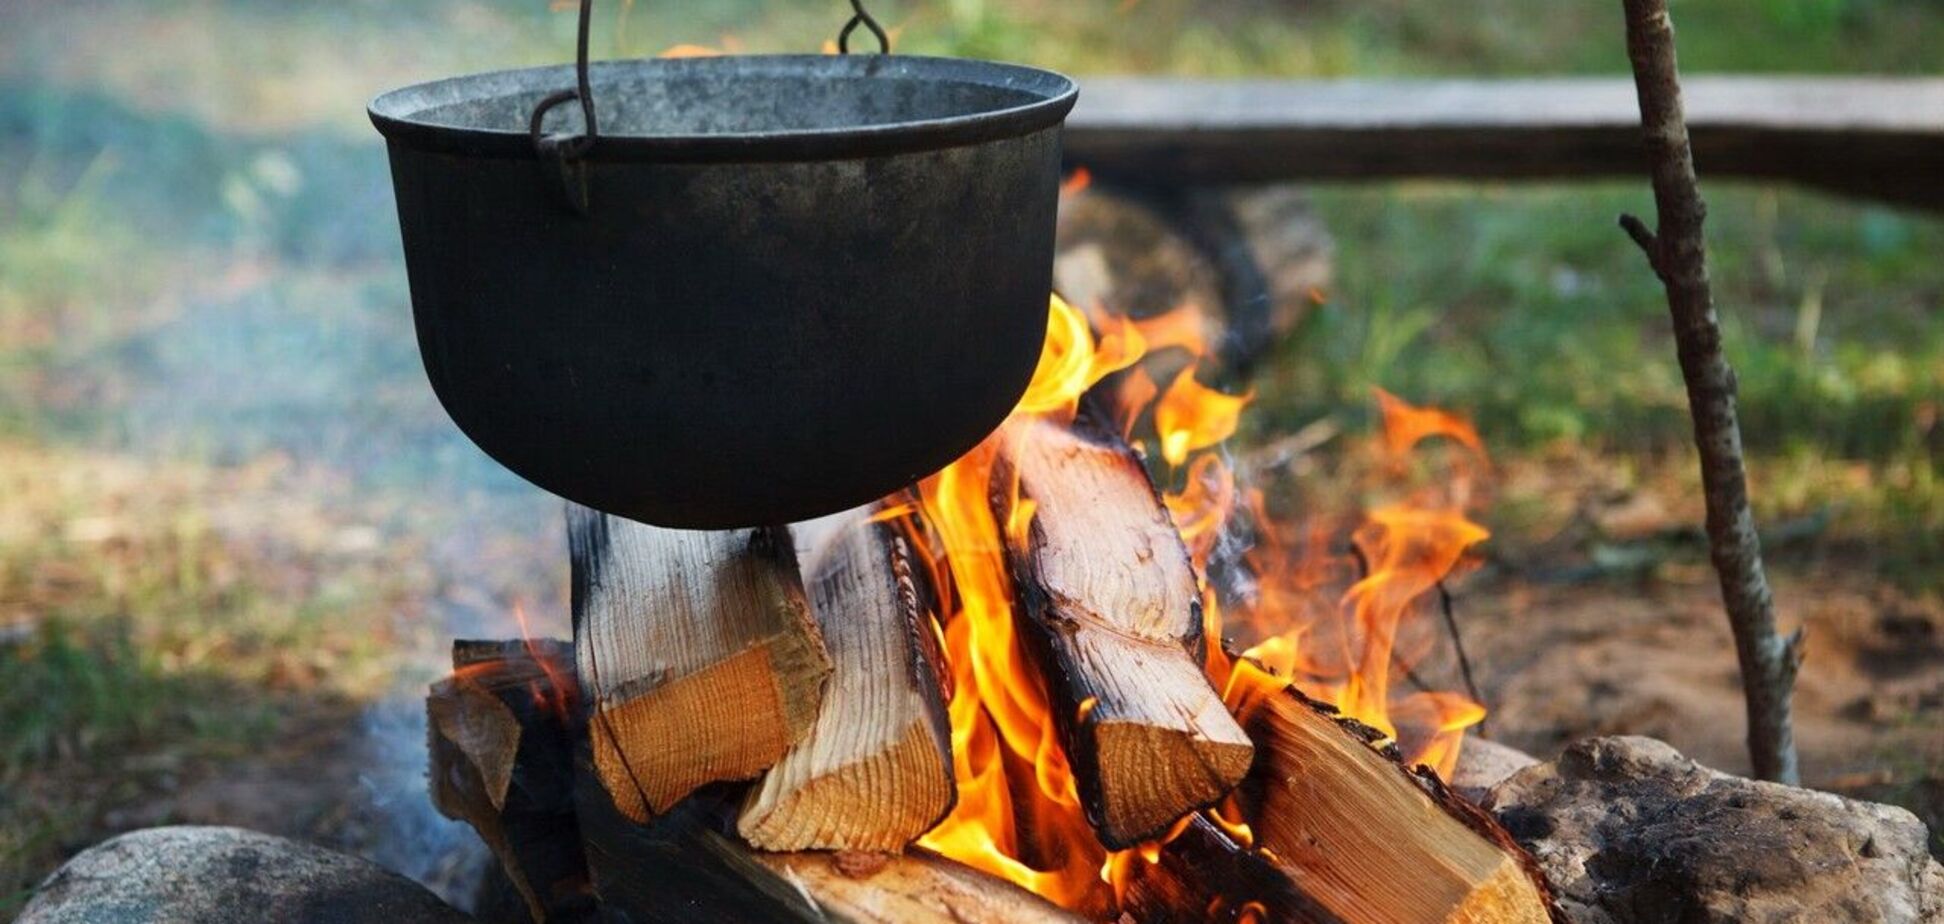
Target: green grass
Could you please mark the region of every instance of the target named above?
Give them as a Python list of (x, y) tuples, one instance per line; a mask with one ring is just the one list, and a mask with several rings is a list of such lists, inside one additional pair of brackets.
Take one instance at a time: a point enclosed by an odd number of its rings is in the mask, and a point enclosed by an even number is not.
[[(1659, 284), (1613, 222), (1620, 211), (1651, 209), (1644, 193), (1610, 185), (1528, 190), (1433, 187), (1401, 190), (1333, 189), (1318, 194), (1318, 207), (1339, 243), (1336, 294), (1286, 348), (1266, 400), (1277, 427), (1362, 396), (1376, 384), (1473, 410), (1494, 443), (1528, 446), (1556, 439), (1592, 440), (1611, 448), (1662, 449), (1688, 440), (1685, 401)], [(1717, 299), (1741, 382), (1749, 445), (1761, 451), (1816, 447), (1844, 458), (1898, 459), (1936, 451), (1923, 434), (1944, 392), (1944, 329), (1932, 318), (1944, 292), (1944, 222), (1792, 191), (1782, 192), (1725, 185), (1709, 189), (1711, 258)]]
[[(1461, 10), (1426, 0), (1324, 0), (1300, 4), (1267, 0), (935, 0), (920, 2), (877, 1), (867, 4), (896, 34), (898, 51), (1018, 60), (1079, 73), (1152, 72), (1211, 75), (1506, 75), (1615, 73), (1625, 70), (1618, 1), (1474, 0)], [(1920, 0), (1675, 0), (1684, 67), (1710, 71), (1921, 73), (1938, 71), (1944, 24), (1934, 5)], [(717, 0), (687, 5), (640, 3), (602, 23), (601, 35), (615, 35), (611, 22), (623, 22), (619, 53), (647, 54), (680, 42), (720, 44), (726, 35), (751, 51), (808, 51), (833, 37), (848, 12), (841, 3), (789, 4), (751, 0)], [(538, 3), (504, 0), (496, 5), (515, 22), (533, 15)], [(560, 23), (552, 38), (565, 41), (567, 24)]]
[[(1280, 432), (1330, 412), (1361, 413), (1373, 385), (1472, 413), (1489, 443), (1503, 454), (1565, 441), (1617, 456), (1665, 457), (1690, 445), (1690, 425), (1661, 289), (1613, 220), (1622, 211), (1652, 211), (1646, 192), (1612, 184), (1532, 189), (1414, 186), (1391, 189), (1337, 188), (1318, 192), (1317, 206), (1338, 242), (1336, 289), (1265, 373), (1255, 426)], [(1944, 450), (1944, 327), (1936, 319), (1944, 294), (1944, 221), (1797, 191), (1719, 184), (1708, 187), (1712, 271), (1730, 358), (1739, 375), (1743, 426), (1765, 515), (1786, 518), (1825, 508), (1837, 511), (1838, 534), (1877, 548), (1871, 562), (1911, 585), (1936, 589), (1944, 561), (1944, 493), (1937, 488)], [(1846, 465), (1865, 473), (1862, 478), (1832, 475)]]

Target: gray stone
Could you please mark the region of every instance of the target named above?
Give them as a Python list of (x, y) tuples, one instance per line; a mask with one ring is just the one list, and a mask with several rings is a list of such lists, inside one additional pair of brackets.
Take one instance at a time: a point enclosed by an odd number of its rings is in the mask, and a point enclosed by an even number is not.
[(1456, 765), (1448, 782), (1452, 790), (1465, 799), (1474, 803), (1482, 802), (1491, 789), (1518, 771), (1539, 763), (1536, 758), (1520, 750), (1491, 740), (1469, 736), (1463, 742)]
[(1658, 740), (1636, 737), (1592, 738), (1569, 747), (1556, 762), (1525, 768), (1493, 789), (1484, 803), (1539, 862), (1559, 894), (1562, 907), (1576, 924), (1762, 922), (1944, 922), (1944, 869), (1926, 853), (1926, 827), (1908, 811), (1814, 791), (1733, 777), (1698, 765)]
[(366, 861), (313, 846), (237, 828), (184, 826), (146, 829), (119, 836), (78, 854), (44, 882), (17, 920), (19, 924), (387, 924), (464, 924), (470, 920), (412, 881)]

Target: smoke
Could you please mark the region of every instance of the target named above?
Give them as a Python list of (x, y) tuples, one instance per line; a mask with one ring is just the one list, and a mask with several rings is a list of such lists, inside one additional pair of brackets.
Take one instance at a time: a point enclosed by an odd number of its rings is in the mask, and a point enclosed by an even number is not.
[(463, 823), (443, 818), (433, 806), (428, 787), (428, 731), (424, 699), (429, 682), (450, 670), (449, 645), (456, 638), (515, 638), (522, 631), (513, 613), (516, 606), (527, 612), (533, 633), (561, 638), (568, 632), (563, 582), (567, 559), (559, 502), (536, 494), (519, 502), (490, 498), (459, 508), (455, 528), (444, 531), (424, 547), (419, 557), (439, 578), (425, 612), (398, 633), (410, 646), (399, 654), (404, 663), (392, 694), (366, 709), (361, 720), (362, 771), (359, 781), (366, 827), (358, 839), (360, 851), (369, 859), (424, 884), (454, 906), (469, 911), (492, 858), (475, 832)]
[(359, 782), (371, 823), (366, 858), (424, 884), (447, 902), (463, 910), (471, 910), (476, 892), (492, 858), (480, 838), (466, 824), (444, 818), (431, 805), (427, 776), (427, 718), (422, 698), (399, 696), (370, 706), (362, 717), (362, 772)]

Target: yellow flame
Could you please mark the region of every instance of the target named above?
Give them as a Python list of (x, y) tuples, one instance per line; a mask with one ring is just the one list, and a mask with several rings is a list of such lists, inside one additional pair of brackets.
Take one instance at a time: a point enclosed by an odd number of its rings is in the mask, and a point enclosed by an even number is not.
[[(1111, 862), (1087, 821), (1039, 672), (1025, 658), (1014, 632), (1014, 595), (1004, 557), (1005, 541), (1021, 542), (1030, 528), (1035, 505), (1019, 495), (1017, 483), (1000, 486), (1003, 520), (993, 512), (996, 441), (991, 439), (919, 486), (921, 506), (936, 539), (928, 551), (943, 562), (953, 592), (945, 629), (946, 653), (954, 681), (949, 705), (958, 800), (950, 815), (919, 840), (922, 846), (1004, 878), (1070, 908), (1104, 907), (1102, 872)], [(1097, 342), (1083, 315), (1055, 296), (1050, 303), (1047, 336), (1037, 371), (1013, 414), (1070, 416), (1088, 387), (1138, 359), (1142, 345), (1133, 327), (1116, 329)], [(1082, 702), (1077, 719), (1084, 722), (1094, 703)]]
[(1235, 397), (1205, 386), (1195, 379), (1194, 366), (1179, 372), (1160, 397), (1154, 411), (1155, 427), (1160, 436), (1163, 457), (1172, 467), (1180, 467), (1191, 453), (1213, 446), (1225, 440), (1236, 431), (1242, 409), (1253, 399), (1253, 392)]
[[(1486, 533), (1456, 505), (1415, 498), (1377, 507), (1352, 536), (1368, 568), (1361, 575), (1348, 557), (1331, 551), (1347, 530), (1272, 518), (1260, 495), (1241, 491), (1216, 446), (1233, 434), (1252, 394), (1228, 395), (1195, 378), (1207, 344), (1201, 317), (1192, 307), (1141, 321), (1084, 314), (1056, 296), (1050, 299), (1046, 340), (1033, 378), (1012, 414), (1070, 419), (1089, 390), (1117, 371), (1128, 370), (1113, 389), (1119, 426), (1131, 441), (1135, 424), (1150, 407), (1157, 444), (1171, 472), (1164, 502), (1199, 572), (1207, 568), (1226, 526), (1242, 506), (1252, 514), (1260, 544), (1247, 558), (1261, 586), (1228, 620), (1213, 589), (1203, 586), (1204, 669), (1232, 711), (1244, 719), (1268, 696), (1291, 684), (1394, 736), (1407, 727), (1417, 745), (1410, 757), (1449, 772), (1466, 728), (1482, 718), (1483, 709), (1460, 694), (1440, 691), (1393, 695), (1390, 682), (1400, 624), (1417, 615), (1418, 603)], [(996, 484), (996, 436), (918, 486), (918, 515), (902, 522), (924, 549), (944, 604), (942, 636), (952, 685), (949, 706), (958, 801), (951, 813), (919, 842), (931, 850), (1012, 881), (1067, 908), (1109, 918), (1140, 867), (1159, 861), (1166, 847), (1193, 819), (1185, 816), (1165, 836), (1127, 851), (1104, 850), (1086, 818), (1041, 675), (1020, 649), (1005, 545), (1027, 541), (1037, 507), (1012, 484)], [(1462, 417), (1411, 406), (1381, 391), (1388, 458), (1396, 459), (1429, 436), (1450, 437), (1483, 457), (1482, 447)], [(1253, 847), (1253, 830), (1234, 796), (1201, 814), (1239, 845)], [(1192, 357), (1162, 388), (1137, 362), (1156, 351), (1179, 349)], [(1224, 631), (1233, 625), (1249, 631), (1255, 644), (1233, 661), (1224, 648)], [(1262, 906), (1217, 899), (1238, 920), (1260, 919)], [(1085, 723), (1097, 703), (1080, 702), (1072, 719)], [(884, 515), (910, 514), (909, 504)]]

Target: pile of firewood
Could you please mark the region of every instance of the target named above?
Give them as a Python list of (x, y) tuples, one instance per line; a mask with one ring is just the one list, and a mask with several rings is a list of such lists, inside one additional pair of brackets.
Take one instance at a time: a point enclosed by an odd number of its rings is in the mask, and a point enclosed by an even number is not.
[[(1427, 769), (1407, 769), (1372, 733), (1287, 689), (1233, 715), (1203, 673), (1200, 598), (1191, 560), (1136, 453), (1084, 411), (1073, 424), (1015, 418), (996, 438), (999, 467), (1036, 506), (1031, 525), (1006, 548), (1022, 647), (1045, 678), (1062, 743), (1098, 841), (1112, 850), (1145, 845), (1114, 908), (1063, 909), (1010, 883), (911, 845), (950, 811), (957, 794), (931, 564), (881, 508), (857, 511), (831, 526), (801, 568), (789, 529), (675, 532), (574, 508), (569, 513), (574, 641), (456, 642), (453, 673), (430, 696), (433, 793), (441, 811), (471, 823), (495, 852), (535, 921), (996, 921), (1547, 921), (1554, 911), (1545, 885), (1528, 858), (1490, 818), (1453, 797)], [(1254, 834), (1250, 845), (1197, 812), (1234, 794)]]

